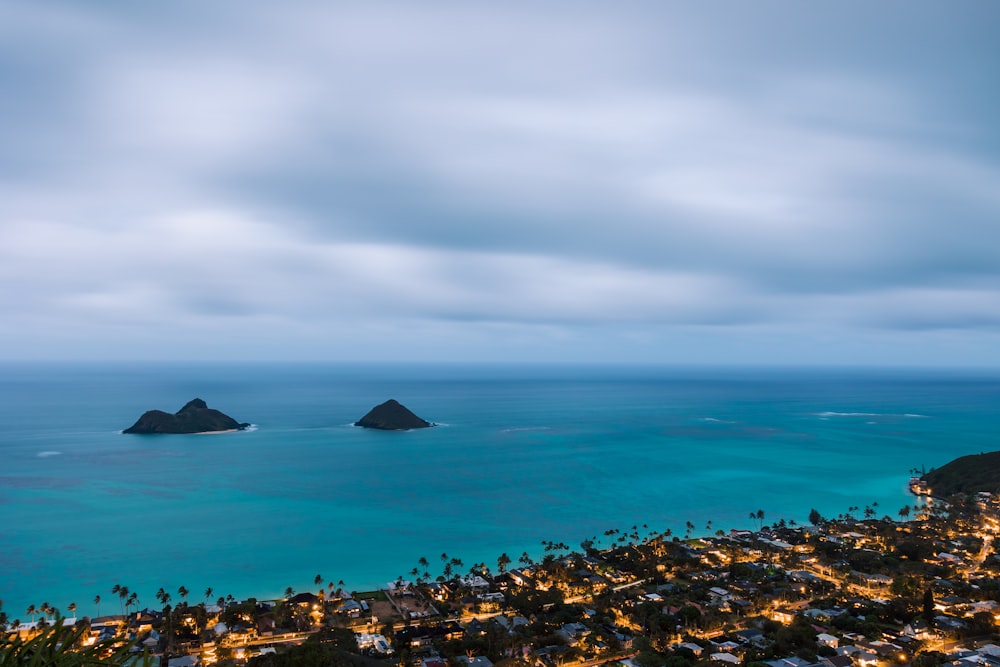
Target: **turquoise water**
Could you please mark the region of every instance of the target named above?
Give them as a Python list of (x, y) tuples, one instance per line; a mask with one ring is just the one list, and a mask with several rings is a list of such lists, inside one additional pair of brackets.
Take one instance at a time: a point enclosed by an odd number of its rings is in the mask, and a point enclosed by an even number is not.
[[(102, 595), (102, 614), (121, 608), (110, 590), (117, 582), (138, 593), (142, 605), (156, 606), (153, 591), (186, 586), (196, 602), (208, 586), (218, 595), (273, 597), (312, 588), (316, 573), (360, 591), (406, 575), (424, 555), (434, 576), (441, 573), (441, 554), (494, 566), (499, 553), (541, 555), (542, 539), (572, 544), (610, 529), (637, 526), (683, 534), (687, 520), (701, 533), (750, 525), (749, 512), (764, 509), (767, 523), (782, 518), (804, 522), (811, 507), (829, 516), (877, 502), (879, 513), (893, 515), (912, 500), (905, 490), (910, 468), (941, 464), (959, 455), (998, 449), (1000, 374), (934, 371), (677, 369), (667, 368), (316, 365), (112, 366), (51, 364), (0, 366), (0, 598), (13, 618), (29, 604), (77, 602), (80, 614), (95, 614), (94, 595)], [(150, 407), (174, 411), (196, 396), (257, 430), (230, 434), (190, 436), (127, 436), (119, 433)], [(349, 425), (374, 405), (394, 397), (440, 427), (404, 433), (374, 432)]]

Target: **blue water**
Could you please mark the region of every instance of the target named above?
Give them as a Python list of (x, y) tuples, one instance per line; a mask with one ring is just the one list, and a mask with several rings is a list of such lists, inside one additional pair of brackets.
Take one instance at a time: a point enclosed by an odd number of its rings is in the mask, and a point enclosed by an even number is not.
[[(96, 614), (95, 595), (102, 595), (101, 613), (117, 613), (121, 606), (110, 590), (117, 582), (138, 593), (142, 605), (156, 606), (153, 591), (186, 586), (196, 602), (208, 586), (219, 595), (277, 597), (290, 585), (297, 591), (312, 589), (315, 574), (359, 591), (408, 574), (424, 555), (434, 577), (442, 572), (441, 554), (494, 566), (499, 553), (542, 555), (541, 540), (563, 541), (573, 546), (610, 528), (669, 529), (682, 536), (688, 520), (702, 533), (752, 525), (747, 514), (763, 508), (768, 523), (782, 518), (803, 523), (812, 507), (829, 516), (877, 502), (879, 515), (892, 515), (914, 500), (905, 491), (910, 468), (941, 465), (956, 456), (998, 449), (1000, 373), (920, 371), (555, 367), (313, 365), (49, 365), (0, 365), (0, 598), (13, 618), (30, 604), (79, 605), (78, 614)], [(257, 430), (221, 435), (132, 437), (119, 433), (148, 408), (176, 410), (196, 396), (237, 419), (254, 423)], [(441, 427), (404, 433), (367, 431), (349, 424), (390, 396)]]

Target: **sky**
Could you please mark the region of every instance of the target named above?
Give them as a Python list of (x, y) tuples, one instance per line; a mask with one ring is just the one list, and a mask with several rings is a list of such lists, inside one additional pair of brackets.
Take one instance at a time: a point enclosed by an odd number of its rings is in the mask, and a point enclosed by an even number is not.
[(1000, 3), (990, 0), (942, 3), (911, 0), (636, 2), (213, 2), (127, 3), (12, 0), (0, 7), (0, 360), (423, 361), (1000, 366)]

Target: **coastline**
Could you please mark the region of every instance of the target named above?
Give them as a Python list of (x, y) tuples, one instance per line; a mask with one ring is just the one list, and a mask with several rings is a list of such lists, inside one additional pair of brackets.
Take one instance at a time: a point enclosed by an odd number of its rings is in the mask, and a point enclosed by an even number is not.
[[(422, 556), (436, 563), (442, 551), (469, 563), (494, 561), (500, 553), (540, 555), (543, 539), (575, 545), (610, 528), (645, 524), (683, 536), (688, 521), (699, 534), (710, 520), (714, 527), (753, 527), (747, 512), (764, 509), (769, 524), (783, 518), (803, 523), (813, 506), (826, 516), (877, 501), (880, 516), (912, 503), (902, 471), (915, 464), (938, 465), (961, 452), (941, 445), (958, 441), (971, 453), (987, 449), (1000, 428), (989, 383), (935, 378), (933, 396), (907, 378), (842, 374), (829, 383), (805, 373), (768, 375), (747, 372), (668, 375), (652, 370), (531, 369), (530, 373), (508, 369), (354, 368), (261, 367), (122, 369), (115, 374), (96, 366), (91, 370), (25, 369), (6, 378), (0, 439), (5, 468), (0, 494), (8, 511), (19, 518), (0, 531), (4, 568), (0, 569), (0, 597), (14, 610), (45, 599), (61, 608), (74, 601), (83, 613), (95, 614), (94, 595), (107, 599), (115, 582), (127, 585), (148, 605), (159, 588), (214, 589), (226, 595), (278, 598), (287, 586), (304, 591), (318, 570), (359, 590), (377, 587), (408, 573)], [(265, 427), (201, 448), (193, 438), (119, 438), (115, 427), (149, 404), (174, 405), (177, 396), (205, 394)], [(420, 413), (450, 427), (391, 434), (347, 426), (366, 405), (396, 394)], [(923, 420), (896, 415), (927, 414)]]

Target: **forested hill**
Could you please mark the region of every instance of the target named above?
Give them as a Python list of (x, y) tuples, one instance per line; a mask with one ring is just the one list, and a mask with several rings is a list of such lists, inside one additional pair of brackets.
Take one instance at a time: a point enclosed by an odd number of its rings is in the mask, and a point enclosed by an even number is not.
[(960, 457), (923, 475), (922, 479), (927, 483), (933, 495), (939, 497), (945, 497), (958, 493), (973, 493), (984, 491), (1000, 494), (1000, 451)]

